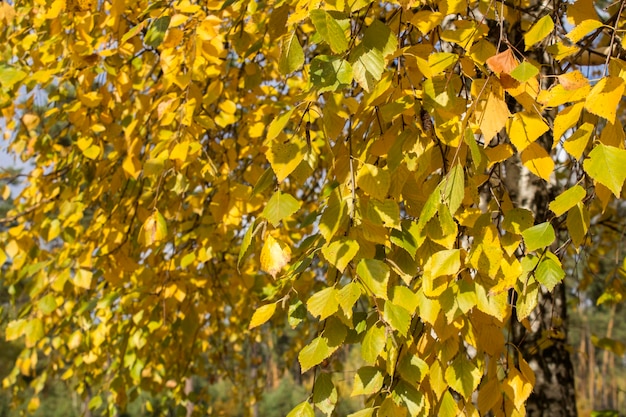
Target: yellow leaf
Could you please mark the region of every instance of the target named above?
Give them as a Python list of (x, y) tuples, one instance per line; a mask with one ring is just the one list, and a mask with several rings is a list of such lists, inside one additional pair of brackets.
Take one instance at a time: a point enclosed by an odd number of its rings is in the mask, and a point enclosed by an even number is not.
[(564, 149), (575, 159), (580, 159), (584, 152), (595, 129), (594, 125), (590, 123), (585, 123), (577, 128), (571, 136), (567, 138), (563, 145)]
[(533, 25), (524, 35), (525, 46), (525, 50), (529, 50), (532, 46), (546, 38), (554, 29), (554, 23), (550, 15), (547, 14)]
[[(451, 276), (456, 274), (459, 270), (461, 266), (460, 253), (460, 249), (452, 249), (437, 252), (427, 261), (424, 267), (423, 284), (424, 294), (429, 297), (435, 297), (441, 294), (446, 288)], [(444, 277), (440, 279), (437, 278)]]
[(417, 27), (420, 32), (425, 35), (434, 29), (443, 19), (443, 14), (439, 12), (434, 12), (427, 10), (423, 10), (418, 12), (411, 18), (410, 23), (416, 27)]
[(611, 123), (615, 123), (617, 108), (624, 92), (625, 87), (624, 80), (619, 77), (607, 77), (601, 79), (592, 89), (585, 101), (585, 109), (594, 114), (606, 119)]
[(508, 397), (512, 400), (515, 407), (520, 411), (524, 406), (526, 401), (532, 392), (533, 386), (527, 378), (515, 368), (511, 368), (508, 375), (503, 382), (503, 390)]
[(521, 112), (515, 114), (512, 119), (511, 118), (507, 124), (507, 130), (511, 141), (520, 153), (521, 152), (542, 135), (549, 130), (549, 126), (544, 122), (540, 116), (534, 113)]
[(496, 54), (496, 48), (492, 43), (485, 39), (481, 39), (474, 44), (469, 50), (469, 55), (473, 61), (481, 65), (485, 64), (488, 59)]
[(347, 238), (341, 238), (330, 243), (322, 248), (322, 252), (327, 261), (333, 265), (343, 273), (345, 269), (357, 253), (360, 247), (357, 241)]
[(566, 36), (574, 43), (578, 42), (590, 32), (603, 26), (601, 22), (595, 19), (586, 19), (581, 22), (574, 27)]
[(184, 162), (187, 158), (188, 153), (189, 149), (189, 142), (185, 141), (176, 144), (170, 153), (169, 158), (172, 160), (178, 160), (182, 162)]
[(554, 135), (554, 142), (553, 147), (556, 147), (558, 144), (560, 139), (566, 132), (577, 124), (583, 109), (584, 103), (580, 102), (564, 108), (558, 113), (554, 120), (554, 127), (553, 131)]
[(578, 70), (575, 70), (570, 72), (565, 73), (558, 76), (559, 83), (562, 85), (565, 90), (576, 90), (588, 86), (589, 82), (587, 78)]
[(142, 168), (141, 163), (137, 157), (138, 154), (141, 147), (141, 142), (137, 139), (132, 142), (132, 143), (128, 150), (128, 152), (122, 164), (122, 167), (125, 173), (130, 177), (136, 179), (138, 178)]
[(550, 179), (550, 176), (554, 170), (554, 162), (550, 156), (542, 146), (536, 143), (532, 143), (521, 154), (522, 163), (534, 174), (547, 181)]
[(99, 106), (103, 98), (97, 91), (92, 91), (88, 93), (84, 94), (81, 93), (81, 90), (79, 90), (78, 95), (80, 102), (89, 108), (95, 108)]
[(357, 181), (358, 186), (371, 196), (379, 200), (383, 200), (386, 198), (391, 182), (391, 177), (388, 171), (377, 167), (377, 166), (369, 164), (364, 164), (358, 172)]
[(298, 166), (305, 156), (307, 143), (295, 135), (292, 139), (285, 143), (272, 142), (271, 147), (266, 151), (266, 156), (277, 178), (279, 183), (289, 176)]
[(260, 257), (261, 265), (261, 269), (271, 275), (275, 278), (282, 268), (288, 264), (291, 258), (291, 250), (286, 244), (276, 239), (271, 235), (267, 235), (266, 239), (263, 246)]
[(93, 273), (86, 269), (80, 268), (76, 270), (73, 282), (77, 287), (85, 289), (90, 289), (93, 275)]
[(593, 0), (576, 0), (573, 4), (569, 4), (567, 8), (567, 21), (572, 25), (577, 25), (588, 19), (598, 19), (598, 15), (595, 8)]
[(441, 73), (451, 66), (455, 64), (458, 60), (458, 56), (457, 54), (442, 52), (437, 52), (432, 54), (428, 58), (428, 63), (431, 70), (432, 75), (436, 75)]
[(514, 150), (510, 145), (505, 143), (506, 144), (499, 144), (494, 147), (489, 147), (485, 149), (485, 153), (489, 161), (488, 168), (492, 166), (497, 163), (503, 162), (514, 154)]
[(487, 146), (494, 136), (504, 128), (510, 116), (509, 110), (504, 98), (504, 91), (497, 80), (491, 79), (487, 84), (483, 84), (484, 88), (480, 87), (478, 80), (472, 84), (472, 92), (477, 92), (476, 97), (480, 94), (475, 112), (475, 119), (484, 137), (484, 145)]
[(275, 312), (276, 308), (276, 303), (272, 303), (260, 307), (255, 311), (252, 317), (248, 327), (250, 329), (257, 327), (263, 324), (269, 320)]
[(140, 233), (140, 240), (144, 245), (149, 246), (161, 241), (167, 236), (167, 224), (161, 213), (156, 209), (143, 223)]

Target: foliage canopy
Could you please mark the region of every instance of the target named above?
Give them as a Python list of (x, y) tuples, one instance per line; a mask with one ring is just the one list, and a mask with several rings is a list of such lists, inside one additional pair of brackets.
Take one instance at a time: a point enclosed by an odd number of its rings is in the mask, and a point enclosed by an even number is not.
[[(626, 165), (622, 119), (626, 72), (619, 35), (624, 23), (622, 1), (602, 9), (591, 0), (568, 2), (459, 0), (370, 2), (365, 0), (202, 1), (38, 0), (0, 3), (0, 103), (8, 148), (31, 166), (0, 234), (0, 264), (15, 307), (5, 310), (7, 340), (24, 339), (25, 347), (5, 385), (19, 392), (26, 376), (37, 394), (50, 374), (60, 374), (91, 398), (90, 408), (125, 407), (128, 395), (166, 390), (184, 400), (186, 376), (230, 377), (251, 402), (259, 390), (246, 373), (267, 326), (289, 326), (301, 332), (288, 356), (317, 377), (311, 397), (289, 415), (312, 416), (314, 407), (330, 415), (338, 398), (331, 373), (335, 351), (346, 345), (358, 344), (365, 365), (355, 373), (353, 395), (368, 395), (367, 407), (357, 415), (522, 415), (536, 378), (526, 360), (505, 339), (514, 320), (529, 328), (541, 288), (554, 289), (566, 276), (561, 260), (585, 246), (592, 221), (622, 196)], [(526, 198), (523, 190), (540, 187), (548, 192)], [(45, 355), (45, 371), (36, 367)]]

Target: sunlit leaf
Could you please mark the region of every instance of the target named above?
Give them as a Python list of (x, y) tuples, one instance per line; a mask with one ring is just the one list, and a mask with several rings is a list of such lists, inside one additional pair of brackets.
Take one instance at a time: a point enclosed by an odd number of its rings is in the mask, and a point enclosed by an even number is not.
[(263, 324), (269, 320), (273, 315), (276, 310), (276, 303), (270, 303), (272, 304), (267, 304), (260, 307), (255, 311), (250, 321), (248, 328), (251, 329), (259, 326)]
[(610, 123), (615, 123), (616, 114), (617, 108), (625, 88), (624, 80), (619, 77), (607, 77), (601, 79), (592, 89), (585, 99), (585, 109), (594, 114), (607, 119)]
[(287, 75), (299, 69), (304, 64), (304, 53), (298, 39), (296, 32), (294, 31), (290, 37), (283, 42), (281, 50), (281, 55), (279, 63), (279, 68), (282, 74)]
[(554, 199), (549, 205), (550, 210), (558, 216), (560, 216), (566, 212), (571, 208), (577, 205), (586, 196), (586, 192), (584, 188), (579, 185), (574, 186), (566, 190)]
[(534, 251), (538, 249), (547, 247), (552, 244), (556, 237), (554, 229), (548, 221), (543, 223), (539, 224), (522, 231), (522, 235), (528, 252)]
[(524, 35), (525, 50), (527, 50), (537, 43), (538, 43), (545, 39), (554, 29), (554, 23), (551, 16), (548, 14), (543, 17), (536, 22)]
[(626, 178), (626, 150), (600, 144), (597, 144), (589, 154), (589, 157), (584, 162), (583, 166), (588, 175), (596, 181), (602, 184), (611, 190), (616, 197), (620, 196), (623, 185)]
[(294, 214), (300, 207), (301, 203), (289, 194), (285, 194), (277, 190), (270, 199), (261, 214), (264, 217), (276, 228), (282, 220)]
[(274, 277), (281, 271), (284, 266), (288, 264), (291, 259), (291, 250), (286, 244), (276, 239), (273, 236), (267, 235), (260, 255), (261, 265), (261, 269)]

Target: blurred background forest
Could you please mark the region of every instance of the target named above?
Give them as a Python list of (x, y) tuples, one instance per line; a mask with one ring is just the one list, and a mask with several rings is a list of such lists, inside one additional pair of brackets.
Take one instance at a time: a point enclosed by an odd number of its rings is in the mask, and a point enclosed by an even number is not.
[[(603, 219), (597, 219), (597, 223), (604, 226), (605, 234), (599, 236), (593, 247), (583, 252), (568, 268), (569, 323), (567, 335), (574, 363), (576, 376), (577, 404), (580, 416), (594, 416), (609, 417), (626, 415), (626, 324), (624, 306), (619, 297), (612, 297), (607, 288), (615, 287), (613, 294), (619, 294), (626, 279), (626, 267), (618, 260), (623, 259), (622, 246), (623, 225), (609, 223)], [(252, 387), (242, 387), (228, 379), (216, 380), (209, 375), (197, 375), (187, 385), (199, 397), (211, 399), (206, 405), (207, 415), (236, 417), (245, 415), (240, 396), (256, 393), (261, 399), (251, 411), (259, 417), (284, 417), (296, 405), (312, 394), (313, 373), (301, 375), (296, 357), (288, 357), (286, 353), (294, 343), (301, 344), (299, 333), (285, 324), (284, 328), (268, 328), (262, 340), (251, 341), (244, 349), (247, 355), (251, 384), (259, 374), (265, 375), (263, 384)], [(31, 414), (37, 417), (59, 417), (98, 416), (97, 412), (89, 410), (89, 399), (69, 390), (70, 382), (58, 378), (49, 380), (42, 392), (40, 406)], [(365, 398), (361, 396), (350, 397), (354, 375), (361, 365), (357, 345), (338, 352), (333, 358), (341, 371), (332, 376), (342, 399), (334, 413), (338, 416), (346, 416), (362, 408)], [(129, 417), (158, 416), (185, 416), (187, 411), (184, 405), (173, 404), (165, 386), (162, 396), (152, 397), (132, 392), (127, 394), (132, 400), (126, 412), (119, 415)], [(19, 354), (23, 347), (18, 343), (4, 342), (4, 328), (11, 304), (11, 288), (5, 286), (0, 272), (0, 352), (0, 381), (9, 374), (14, 363), (20, 363)], [(29, 410), (29, 404), (13, 404), (7, 387), (0, 391), (0, 417), (18, 416)], [(11, 204), (11, 200), (0, 200), (0, 218), (4, 217)], [(547, 348), (553, 339), (563, 336), (558, 334), (546, 334), (541, 348)], [(45, 369), (45, 357), (38, 357), (39, 369)], [(606, 231), (615, 234), (614, 239), (608, 238)], [(280, 375), (278, 369), (290, 369), (284, 374)]]

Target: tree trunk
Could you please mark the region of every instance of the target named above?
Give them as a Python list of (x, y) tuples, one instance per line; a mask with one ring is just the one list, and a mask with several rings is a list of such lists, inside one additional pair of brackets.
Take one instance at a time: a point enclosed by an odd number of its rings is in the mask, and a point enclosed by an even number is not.
[(531, 332), (518, 323), (515, 325), (517, 345), (535, 373), (536, 379), (536, 384), (526, 406), (527, 416), (532, 417), (564, 417), (577, 416), (574, 367), (571, 361), (567, 343), (565, 286), (561, 284), (555, 288), (553, 293), (541, 290), (539, 300), (539, 307), (530, 315)]
[[(575, 374), (567, 343), (567, 309), (565, 284), (561, 283), (555, 287), (551, 294), (544, 288), (540, 289), (538, 305), (528, 319), (529, 325), (528, 329), (514, 317), (512, 323), (514, 342), (535, 373), (536, 381), (533, 392), (527, 402), (526, 408), (528, 417), (577, 417), (575, 381)], [(535, 177), (518, 163), (510, 162), (505, 167), (507, 175), (504, 179), (504, 184), (508, 191), (512, 201), (516, 202), (516, 206), (527, 208), (533, 212), (536, 224), (548, 221), (548, 205), (554, 196), (554, 185), (548, 183)], [(552, 138), (544, 137), (539, 140), (546, 148), (550, 149)]]

